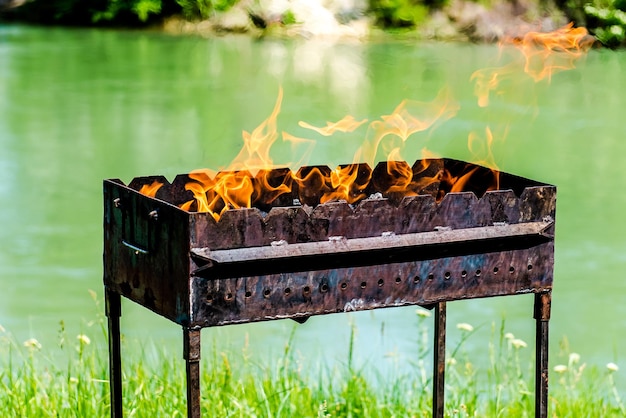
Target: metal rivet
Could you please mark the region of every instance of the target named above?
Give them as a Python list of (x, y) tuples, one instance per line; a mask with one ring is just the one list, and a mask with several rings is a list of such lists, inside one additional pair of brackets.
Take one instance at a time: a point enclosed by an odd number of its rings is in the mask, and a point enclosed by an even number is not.
[(157, 210), (153, 210), (148, 213), (149, 217), (154, 220), (158, 220), (158, 212)]
[(114, 206), (117, 208), (121, 208), (121, 199), (118, 197), (113, 200)]

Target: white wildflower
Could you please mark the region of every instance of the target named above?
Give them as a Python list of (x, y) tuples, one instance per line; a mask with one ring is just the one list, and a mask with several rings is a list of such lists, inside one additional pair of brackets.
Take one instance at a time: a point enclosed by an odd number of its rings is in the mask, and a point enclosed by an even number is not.
[(568, 367), (566, 365), (560, 364), (555, 366), (554, 365), (553, 371), (557, 373), (562, 373), (566, 372)]
[(446, 363), (451, 366), (453, 366), (457, 364), (457, 362), (455, 358), (451, 358), (447, 359)]
[(514, 339), (510, 341), (512, 342), (511, 343), (516, 349), (523, 348), (527, 347), (527, 343), (524, 341), (520, 339)]
[(569, 363), (570, 365), (579, 363), (579, 362), (581, 358), (579, 354), (574, 352), (571, 352), (569, 356)]
[(79, 382), (78, 378), (72, 376), (72, 377), (69, 378), (69, 382), (72, 383), (74, 383), (75, 384)]
[(471, 325), (467, 323), (459, 323), (456, 325), (457, 329), (464, 331), (471, 332), (474, 330), (474, 327)]
[(34, 338), (27, 339), (29, 340), (24, 341), (23, 346), (30, 349), (36, 349), (38, 350), (42, 348), (42, 346), (39, 342), (39, 341)]
[(90, 338), (87, 336), (83, 334), (79, 334), (76, 338), (78, 339), (81, 345), (89, 345), (91, 342)]
[(512, 333), (509, 332), (504, 335), (505, 340), (506, 339), (511, 340), (515, 339), (515, 337), (513, 333)]
[(431, 317), (431, 312), (427, 310), (423, 309), (417, 309), (416, 312), (417, 315), (421, 317), (426, 318)]
[(606, 366), (609, 371), (611, 372), (615, 372), (619, 370), (619, 369), (618, 365), (612, 362), (608, 362)]

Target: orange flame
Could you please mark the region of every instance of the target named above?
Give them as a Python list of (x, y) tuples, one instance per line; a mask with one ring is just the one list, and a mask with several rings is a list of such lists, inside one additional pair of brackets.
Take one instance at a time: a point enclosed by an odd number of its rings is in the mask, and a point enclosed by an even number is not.
[(328, 181), (330, 174), (327, 175), (318, 167), (299, 168), (298, 172), (292, 175), (294, 180), (298, 186), (299, 197), (302, 204), (312, 205), (317, 203), (317, 194), (327, 194), (331, 189)]
[(279, 88), (278, 96), (274, 108), (269, 117), (250, 133), (246, 131), (242, 132), (244, 144), (242, 149), (229, 166), (231, 170), (248, 170), (254, 175), (259, 170), (273, 167), (273, 162), (269, 155), (271, 147), (278, 137), (277, 126), (277, 117), (280, 112), (283, 95), (282, 88)]
[(353, 203), (366, 197), (364, 191), (368, 184), (371, 177), (371, 171), (365, 173), (360, 169), (364, 166), (357, 164), (352, 164), (342, 167), (338, 167), (330, 173), (330, 182), (333, 189), (326, 193), (321, 197), (320, 202), (324, 203), (335, 200), (344, 200), (348, 203)]
[[(505, 47), (510, 45), (514, 46), (516, 51), (521, 52), (524, 63), (522, 70), (536, 82), (546, 79), (551, 80), (552, 74), (575, 68), (575, 62), (585, 54), (591, 46), (593, 41), (584, 27), (574, 28), (571, 23), (555, 31), (546, 33), (532, 32), (527, 33), (522, 39), (506, 39), (500, 46)], [(470, 80), (475, 82), (475, 94), (478, 98), (478, 106), (485, 107), (489, 104), (490, 93), (502, 94), (506, 91), (505, 82), (514, 78), (520, 67), (519, 62), (516, 61), (501, 67), (494, 67), (477, 70), (471, 75)]]
[[(217, 221), (227, 209), (257, 206), (266, 207), (287, 193), (286, 199), (291, 199), (292, 186), (296, 186), (301, 203), (309, 205), (339, 200), (352, 204), (366, 197), (369, 183), (372, 179), (372, 169), (378, 156), (385, 156), (387, 163), (383, 179), (375, 180), (377, 190), (392, 198), (441, 191), (456, 192), (466, 190), (471, 177), (477, 174), (481, 179), (493, 176), (494, 181), (488, 188), (498, 188), (499, 172), (492, 149), (495, 134), (488, 125), (483, 135), (472, 131), (468, 137), (468, 149), (479, 160), (478, 164), (491, 168), (491, 172), (472, 166), (460, 171), (443, 172), (440, 165), (430, 165), (428, 159), (437, 157), (424, 147), (422, 153), (423, 161), (410, 167), (401, 156), (409, 138), (416, 133), (432, 130), (458, 113), (460, 107), (446, 88), (442, 89), (430, 103), (405, 99), (391, 113), (369, 123), (363, 144), (357, 149), (352, 164), (337, 167), (333, 170), (327, 167), (307, 167), (295, 173), (286, 169), (276, 170), (269, 153), (279, 134), (277, 127), (283, 96), (282, 87), (269, 117), (251, 132), (242, 131), (243, 146), (226, 171), (215, 173), (204, 169), (189, 173), (190, 180), (184, 187), (193, 194), (193, 199), (181, 205), (182, 209), (210, 213)], [(526, 74), (525, 80), (529, 83), (551, 78), (552, 74), (574, 68), (574, 63), (591, 47), (585, 28), (574, 28), (571, 24), (556, 31), (548, 33), (529, 33), (519, 40), (508, 40), (501, 45), (511, 45), (516, 59), (505, 65), (475, 71), (471, 77), (480, 108), (488, 106), (491, 96), (507, 94), (519, 74)], [(299, 126), (324, 136), (355, 131), (366, 123), (368, 119), (358, 120), (348, 115), (335, 122), (326, 122), (326, 126), (318, 127), (300, 120)], [(296, 137), (283, 131), (282, 140), (291, 143), (292, 149), (305, 149), (302, 153), (292, 153), (303, 157), (295, 166), (302, 167), (313, 148), (314, 140)], [(142, 186), (141, 192), (153, 196), (162, 184), (155, 182), (149, 186)]]
[(485, 107), (489, 104), (491, 92), (495, 92), (497, 95), (505, 92), (500, 87), (501, 83), (510, 78), (513, 73), (517, 70), (518, 66), (514, 63), (506, 66), (480, 69), (476, 71), (471, 75), (470, 80), (475, 82), (474, 93), (478, 98), (478, 107)]
[[(244, 145), (229, 167), (234, 171), (221, 172), (213, 179), (209, 171), (205, 170), (198, 170), (188, 175), (193, 181), (186, 183), (185, 188), (193, 193), (198, 212), (209, 212), (217, 220), (225, 210), (232, 208), (251, 207), (254, 193), (260, 196), (266, 193), (275, 197), (290, 190), (289, 186), (283, 185), (271, 186), (267, 178), (262, 175), (259, 183), (256, 187), (252, 176), (262, 171), (266, 177), (273, 166), (273, 162), (269, 155), (271, 147), (278, 137), (277, 126), (277, 117), (280, 112), (283, 94), (280, 87), (275, 105), (269, 117), (250, 133), (246, 131), (242, 132)], [(190, 210), (194, 201), (189, 201), (180, 206), (183, 210)]]
[(517, 48), (521, 51), (525, 58), (524, 71), (536, 81), (546, 78), (550, 79), (554, 73), (575, 68), (574, 64), (591, 46), (592, 42), (585, 27), (573, 28), (573, 22), (555, 31), (547, 33), (529, 32), (519, 41), (513, 41)]
[(328, 122), (326, 127), (319, 128), (302, 121), (299, 122), (299, 125), (304, 128), (313, 130), (324, 136), (330, 136), (336, 132), (352, 132), (362, 125), (367, 122), (367, 118), (360, 121), (356, 121), (354, 117), (350, 115), (348, 115), (336, 122)]
[(151, 197), (155, 197), (157, 192), (161, 187), (164, 184), (160, 182), (155, 180), (150, 185), (146, 184), (141, 187), (139, 191), (141, 193), (147, 196)]
[[(473, 131), (468, 134), (468, 148), (474, 156), (474, 163), (496, 170), (499, 170), (493, 154), (493, 150), (494, 136), (490, 127), (488, 125), (485, 129), (485, 138), (481, 137), (477, 132)], [(503, 140), (508, 132), (508, 126), (500, 139)]]
[[(388, 151), (385, 153), (388, 155), (400, 146), (404, 145), (408, 138), (415, 133), (428, 130), (456, 115), (460, 107), (458, 103), (452, 99), (450, 92), (443, 88), (432, 102), (424, 102), (408, 100), (403, 100), (390, 115), (383, 115), (379, 121), (374, 121), (370, 123), (364, 145), (357, 151), (356, 159), (361, 159), (370, 165), (374, 164), (378, 152), (385, 138), (392, 140), (387, 146)], [(393, 142), (393, 138), (401, 140), (401, 144), (397, 145)]]

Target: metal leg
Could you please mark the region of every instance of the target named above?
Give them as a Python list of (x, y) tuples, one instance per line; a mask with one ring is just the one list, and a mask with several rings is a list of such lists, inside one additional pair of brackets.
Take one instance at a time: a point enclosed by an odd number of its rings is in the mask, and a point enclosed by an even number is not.
[(105, 288), (105, 308), (108, 319), (109, 355), (109, 369), (110, 391), (111, 413), (111, 418), (121, 418), (123, 414), (122, 389), (121, 356), (120, 326), (121, 308), (121, 298), (118, 293)]
[(446, 302), (440, 302), (435, 305), (435, 326), (434, 359), (433, 382), (433, 410), (432, 414), (433, 418), (441, 418), (444, 416), (445, 376), (445, 351), (446, 329)]
[(201, 351), (200, 336), (200, 329), (194, 329), (183, 327), (184, 349), (184, 358), (186, 362), (186, 374), (187, 404), (188, 418), (200, 418), (201, 414), (200, 403), (200, 355)]
[(548, 329), (551, 307), (551, 291), (535, 294), (534, 311), (534, 317), (536, 320), (536, 366), (535, 375), (536, 373), (535, 388), (536, 399), (535, 406), (535, 418), (546, 418), (548, 410), (548, 342)]

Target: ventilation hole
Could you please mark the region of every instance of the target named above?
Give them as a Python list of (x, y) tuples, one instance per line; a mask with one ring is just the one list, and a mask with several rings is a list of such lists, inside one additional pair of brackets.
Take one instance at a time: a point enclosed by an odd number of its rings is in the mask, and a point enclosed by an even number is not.
[(363, 282), (361, 282), (360, 286), (362, 289), (366, 288), (367, 284), (364, 280)]
[(264, 297), (267, 298), (269, 297), (271, 293), (271, 289), (265, 289), (263, 293)]
[(384, 283), (384, 280), (383, 279), (379, 279), (377, 283), (379, 287), (382, 287)]
[(227, 301), (231, 301), (233, 298), (233, 294), (231, 293), (227, 293), (225, 296), (225, 300)]
[(432, 273), (428, 275), (428, 280), (433, 280), (434, 278), (434, 273), (433, 275)]
[(320, 292), (324, 293), (328, 291), (329, 289), (329, 287), (327, 283), (322, 283), (320, 286)]
[(499, 272), (499, 268), (498, 267), (494, 267), (493, 269), (493, 273), (496, 274)]
[(450, 279), (451, 275), (451, 273), (450, 272), (446, 272), (444, 273), (444, 277), (446, 280)]
[(415, 276), (413, 279), (413, 282), (417, 284), (418, 282), (419, 284), (421, 280), (419, 276)]
[(251, 297), (252, 293), (250, 291), (246, 291), (244, 296), (247, 298)]
[(467, 271), (465, 270), (464, 269), (461, 273), (461, 277), (463, 278), (467, 277)]
[(291, 294), (291, 288), (288, 287), (284, 289), (284, 293), (286, 297), (287, 296)]
[(400, 277), (396, 277), (395, 282), (396, 284), (400, 284), (402, 281), (402, 279)]
[(479, 269), (477, 269), (475, 273), (475, 276), (479, 277), (481, 274), (481, 270)]
[(532, 264), (529, 264), (527, 267), (527, 268), (529, 271), (532, 270), (533, 267)]
[(513, 274), (515, 271), (515, 269), (512, 265), (509, 269), (509, 273)]
[(311, 291), (310, 287), (309, 286), (305, 286), (303, 289), (303, 294), (305, 295), (309, 295)]
[(343, 282), (342, 282), (340, 286), (341, 291), (342, 290), (345, 290), (347, 287), (347, 283)]

